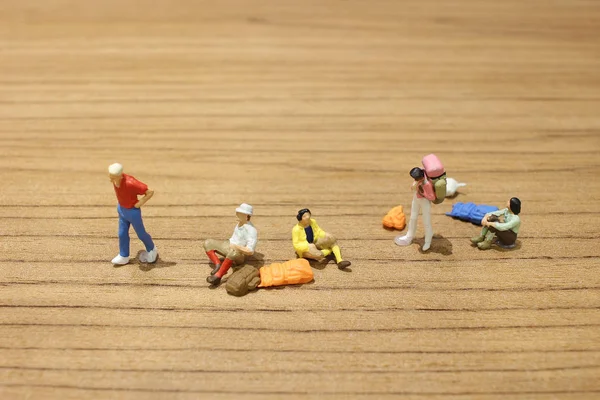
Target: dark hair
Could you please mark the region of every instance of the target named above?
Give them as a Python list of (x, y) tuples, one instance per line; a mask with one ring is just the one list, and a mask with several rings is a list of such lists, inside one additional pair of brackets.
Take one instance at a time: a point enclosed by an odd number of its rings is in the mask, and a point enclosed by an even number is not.
[(299, 210), (297, 215), (296, 217), (298, 221), (301, 221), (303, 216), (305, 213), (309, 213), (312, 214), (308, 208), (304, 208), (304, 209)]
[(418, 180), (424, 178), (424, 170), (418, 167), (413, 167), (415, 168), (412, 168), (409, 174), (413, 179)]
[(520, 213), (521, 209), (521, 203), (520, 199), (514, 197), (510, 199), (510, 210), (516, 215), (518, 215)]

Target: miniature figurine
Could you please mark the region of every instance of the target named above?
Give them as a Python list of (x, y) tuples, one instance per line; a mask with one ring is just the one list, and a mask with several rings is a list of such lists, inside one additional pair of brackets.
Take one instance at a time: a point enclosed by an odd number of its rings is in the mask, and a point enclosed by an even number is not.
[(521, 224), (519, 215), (521, 210), (521, 202), (518, 198), (514, 197), (508, 200), (506, 208), (493, 212), (485, 214), (481, 221), (483, 227), (480, 235), (471, 239), (472, 243), (477, 245), (479, 249), (483, 250), (490, 249), (495, 236), (498, 240), (498, 244), (504, 247), (514, 247)]
[(411, 216), (408, 227), (408, 231), (405, 235), (396, 237), (394, 241), (398, 246), (406, 246), (411, 244), (416, 232), (417, 222), (419, 211), (422, 210), (423, 217), (423, 222), (425, 226), (425, 240), (422, 250), (426, 252), (430, 248), (433, 236), (433, 230), (431, 222), (431, 203), (439, 204), (443, 201), (446, 195), (446, 184), (445, 171), (443, 166), (439, 159), (433, 153), (424, 157), (422, 161), (424, 169), (417, 167), (413, 168), (409, 173), (414, 180), (411, 188), (414, 192), (411, 209)]
[(351, 262), (342, 259), (341, 251), (337, 243), (336, 238), (322, 230), (311, 216), (310, 210), (306, 208), (300, 210), (296, 216), (298, 223), (293, 227), (292, 232), (293, 247), (299, 257), (321, 261), (332, 253), (334, 254), (338, 268), (344, 269), (350, 266)]
[[(137, 180), (132, 176), (123, 173), (123, 169), (122, 165), (118, 163), (113, 163), (108, 169), (110, 179), (113, 184), (118, 201), (117, 209), (119, 217), (119, 253), (111, 262), (116, 265), (124, 265), (130, 262), (130, 240), (129, 231), (130, 225), (132, 225), (138, 237), (144, 244), (146, 251), (142, 252), (139, 257), (141, 262), (154, 263), (158, 257), (158, 252), (151, 237), (146, 231), (142, 219), (141, 208), (153, 195), (155, 191), (149, 190), (147, 185)], [(138, 195), (145, 196), (138, 200)]]
[[(238, 223), (235, 227), (231, 239), (223, 241), (207, 239), (204, 244), (204, 248), (209, 259), (213, 262), (215, 266), (210, 275), (206, 280), (213, 285), (218, 285), (222, 278), (233, 265), (241, 265), (245, 263), (247, 257), (253, 255), (257, 244), (257, 230), (250, 221), (253, 214), (253, 208), (250, 204), (243, 203), (235, 210)], [(222, 263), (217, 253), (226, 258)]]

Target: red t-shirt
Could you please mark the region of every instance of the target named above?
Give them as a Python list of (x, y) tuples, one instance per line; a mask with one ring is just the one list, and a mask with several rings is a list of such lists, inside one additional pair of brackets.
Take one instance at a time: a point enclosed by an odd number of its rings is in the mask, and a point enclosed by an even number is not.
[(122, 173), (122, 179), (119, 188), (114, 185), (115, 192), (119, 203), (122, 207), (127, 208), (133, 208), (138, 200), (137, 195), (144, 195), (148, 189), (147, 185), (139, 181), (133, 177)]

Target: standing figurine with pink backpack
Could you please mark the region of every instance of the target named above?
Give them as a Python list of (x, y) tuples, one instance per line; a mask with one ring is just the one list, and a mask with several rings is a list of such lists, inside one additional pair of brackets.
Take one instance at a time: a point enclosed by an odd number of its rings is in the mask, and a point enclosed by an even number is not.
[(425, 240), (422, 250), (425, 251), (429, 250), (433, 236), (433, 230), (431, 222), (431, 202), (438, 204), (442, 203), (446, 195), (446, 174), (443, 165), (437, 156), (432, 153), (422, 158), (423, 169), (416, 167), (410, 170), (410, 175), (414, 180), (411, 189), (415, 191), (412, 202), (410, 219), (407, 233), (403, 236), (397, 236), (394, 241), (398, 246), (406, 246), (411, 244), (415, 236), (418, 216), (420, 210), (422, 210), (423, 218), (423, 222), (425, 226)]

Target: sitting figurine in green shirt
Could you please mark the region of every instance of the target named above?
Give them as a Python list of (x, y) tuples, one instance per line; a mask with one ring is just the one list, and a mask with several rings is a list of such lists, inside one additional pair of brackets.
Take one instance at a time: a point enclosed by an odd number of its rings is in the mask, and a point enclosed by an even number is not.
[(486, 214), (481, 221), (483, 228), (480, 235), (471, 239), (472, 243), (476, 244), (479, 249), (483, 250), (490, 249), (494, 237), (497, 237), (500, 245), (509, 247), (515, 244), (520, 227), (521, 221), (518, 215), (521, 210), (521, 202), (518, 198), (514, 197), (507, 202), (507, 208)]

